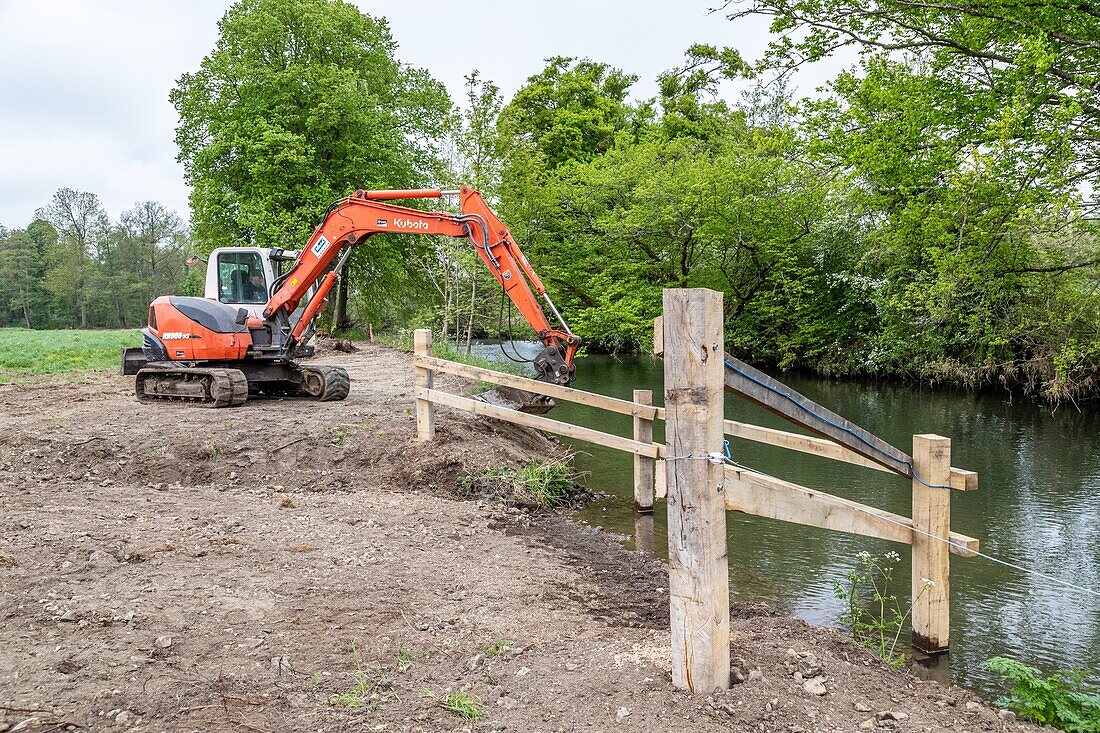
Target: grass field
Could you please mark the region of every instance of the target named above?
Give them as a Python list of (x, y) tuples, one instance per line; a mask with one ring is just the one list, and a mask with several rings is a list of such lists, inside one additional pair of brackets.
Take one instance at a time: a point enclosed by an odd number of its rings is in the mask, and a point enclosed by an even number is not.
[(0, 383), (24, 380), (34, 376), (93, 370), (118, 369), (120, 362), (120, 347), (125, 346), (141, 346), (140, 330), (33, 330), (18, 328), (2, 328), (0, 332)]

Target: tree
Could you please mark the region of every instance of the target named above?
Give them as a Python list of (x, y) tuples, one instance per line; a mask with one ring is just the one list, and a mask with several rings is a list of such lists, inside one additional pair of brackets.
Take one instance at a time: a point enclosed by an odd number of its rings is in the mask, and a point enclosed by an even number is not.
[(91, 309), (104, 294), (94, 288), (97, 271), (96, 260), (106, 243), (109, 226), (108, 218), (97, 196), (91, 193), (62, 188), (55, 193), (50, 205), (36, 212), (36, 217), (49, 223), (57, 233), (56, 243), (46, 251), (46, 263), (45, 288), (67, 306), (68, 312), (63, 322), (85, 328), (93, 324)]
[(584, 162), (611, 149), (619, 132), (630, 128), (635, 120), (635, 111), (627, 101), (628, 91), (637, 78), (602, 63), (565, 57), (553, 57), (539, 74), (533, 75), (506, 106), (500, 120), (502, 132), (512, 153), (520, 149), (539, 156), (548, 168), (556, 168), (568, 161)]
[(44, 266), (43, 257), (42, 227), (33, 225), (26, 230), (7, 231), (0, 226), (0, 280), (6, 284), (0, 295), (0, 303), (8, 312), (0, 311), (0, 323), (22, 323), (27, 329), (44, 325), (46, 315), (38, 311), (46, 298), (41, 286)]
[(1100, 242), (1089, 216), (1096, 203), (1088, 188), (1100, 181), (1100, 113), (1097, 33), (1100, 19), (1087, 5), (1060, 3), (951, 3), (884, 0), (859, 5), (843, 0), (756, 1), (731, 4), (734, 19), (750, 13), (769, 15), (779, 36), (755, 70), (786, 75), (849, 44), (862, 50), (859, 67), (840, 73), (827, 88), (828, 96), (803, 101), (803, 147), (827, 176), (842, 172), (857, 181), (867, 234), (860, 243), (863, 255), (848, 277), (869, 283), (877, 327), (866, 335), (864, 369), (967, 381), (1019, 383), (1055, 399), (1075, 398), (1100, 384)]
[(787, 73), (851, 45), (867, 56), (886, 56), (937, 82), (930, 90), (931, 102), (952, 120), (951, 135), (967, 145), (1008, 144), (1030, 158), (1072, 156), (1062, 186), (1100, 182), (1100, 70), (1100, 11), (1088, 4), (1060, 0), (1026, 3), (1009, 0), (875, 0), (866, 3), (849, 0), (734, 0), (726, 5), (732, 20), (753, 14), (772, 18), (771, 29), (775, 36), (760, 66)]
[[(465, 77), (466, 95), (465, 106), (454, 111), (448, 125), (447, 165), (448, 169), (445, 179), (453, 186), (468, 185), (480, 191), (493, 206), (498, 205), (503, 163), (503, 140), (497, 125), (504, 105), (497, 84), (481, 78), (479, 71), (475, 70)], [(476, 320), (481, 316), (480, 332), (485, 333), (487, 320), (498, 315), (499, 298), (487, 297), (478, 298), (478, 292), (493, 294), (498, 289), (493, 277), (467, 242), (447, 239), (441, 239), (426, 268), (430, 281), (442, 299), (442, 312), (437, 316), (443, 325), (442, 334), (448, 334), (451, 324), (457, 342), (464, 320), (467, 352), (471, 349)]]
[[(403, 65), (395, 56), (396, 46), (385, 20), (372, 18), (342, 0), (239, 0), (219, 22), (220, 38), (197, 72), (181, 76), (170, 97), (181, 119), (175, 137), (188, 182), (193, 186), (190, 199), (196, 242), (202, 250), (236, 244), (300, 248), (331, 202), (360, 188), (424, 187), (438, 171), (436, 144), (451, 104), (443, 86), (424, 71)], [(410, 246), (423, 246), (393, 237), (372, 239), (369, 251), (354, 255), (345, 274), (365, 292), (391, 298), (411, 282), (399, 272)], [(347, 303), (346, 286), (337, 301)]]
[(184, 247), (186, 242), (182, 220), (176, 213), (167, 209), (163, 204), (153, 201), (143, 201), (121, 214), (119, 229), (127, 243), (127, 269), (135, 283), (141, 285), (146, 303), (176, 287), (184, 275)]

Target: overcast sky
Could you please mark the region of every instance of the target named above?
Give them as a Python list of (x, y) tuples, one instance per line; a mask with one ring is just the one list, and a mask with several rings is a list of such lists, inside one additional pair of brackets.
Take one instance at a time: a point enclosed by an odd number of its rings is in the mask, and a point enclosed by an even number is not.
[[(55, 189), (65, 186), (98, 193), (112, 218), (139, 200), (157, 199), (187, 218), (187, 190), (173, 140), (177, 118), (167, 96), (180, 74), (195, 70), (217, 40), (217, 22), (231, 3), (215, 0), (0, 0), (0, 226), (23, 227), (32, 220), (34, 209), (47, 204)], [(766, 23), (759, 21), (728, 22), (722, 15), (709, 13), (716, 0), (634, 0), (630, 2), (560, 0), (525, 3), (494, 0), (471, 3), (430, 0), (363, 0), (356, 3), (364, 12), (389, 19), (402, 61), (426, 68), (447, 86), (455, 100), (463, 98), (463, 76), (475, 68), (499, 85), (506, 98), (542, 67), (545, 58), (555, 55), (587, 57), (614, 65), (639, 76), (635, 97), (655, 95), (657, 74), (678, 64), (690, 43), (703, 42), (737, 47), (748, 60), (756, 57), (767, 41)], [(821, 82), (827, 70), (813, 70), (800, 79), (800, 88), (809, 90)]]

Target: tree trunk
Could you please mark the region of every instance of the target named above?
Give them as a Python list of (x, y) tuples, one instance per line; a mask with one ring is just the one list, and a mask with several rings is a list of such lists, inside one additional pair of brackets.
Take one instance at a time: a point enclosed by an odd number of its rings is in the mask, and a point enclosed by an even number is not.
[(118, 325), (120, 329), (124, 329), (128, 326), (126, 326), (125, 316), (120, 301), (116, 297), (115, 301), (117, 317), (118, 321)]
[(472, 330), (474, 319), (477, 285), (477, 279), (476, 274), (472, 277), (471, 291), (470, 312), (467, 325), (466, 340), (466, 353), (468, 356), (471, 352)]
[(32, 328), (31, 321), (31, 312), (30, 307), (28, 302), (24, 301), (22, 308), (26, 326), (26, 328), (30, 329)]
[(441, 341), (446, 342), (448, 337), (449, 327), (449, 320), (451, 307), (452, 297), (451, 289), (448, 287), (446, 290), (443, 310), (441, 334)]
[(341, 278), (338, 284), (338, 289), (335, 307), (334, 322), (334, 330), (340, 331), (347, 330), (350, 326), (350, 322), (348, 316), (348, 283), (345, 278)]

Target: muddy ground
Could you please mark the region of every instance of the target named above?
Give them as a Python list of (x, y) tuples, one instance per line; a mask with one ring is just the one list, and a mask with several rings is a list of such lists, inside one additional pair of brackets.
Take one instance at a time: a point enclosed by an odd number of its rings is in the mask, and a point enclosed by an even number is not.
[[(734, 606), (733, 651), (743, 681), (721, 695), (698, 699), (671, 688), (665, 566), (621, 548), (615, 538), (561, 515), (454, 497), (457, 476), (554, 452), (557, 444), (531, 431), (438, 408), (438, 441), (428, 446), (415, 443), (410, 356), (381, 346), (361, 344), (355, 354), (328, 354), (323, 361), (345, 365), (353, 377), (352, 394), (343, 404), (261, 400), (228, 411), (138, 403), (132, 398), (132, 379), (104, 373), (0, 389), (0, 730), (309, 731), (856, 731), (863, 729), (991, 731), (1032, 729), (1003, 718), (965, 691), (924, 681), (885, 666), (835, 631), (813, 628), (760, 607)], [(446, 707), (452, 694), (478, 700), (484, 714), (473, 723)], [(460, 392), (466, 384), (437, 378), (437, 386)]]

